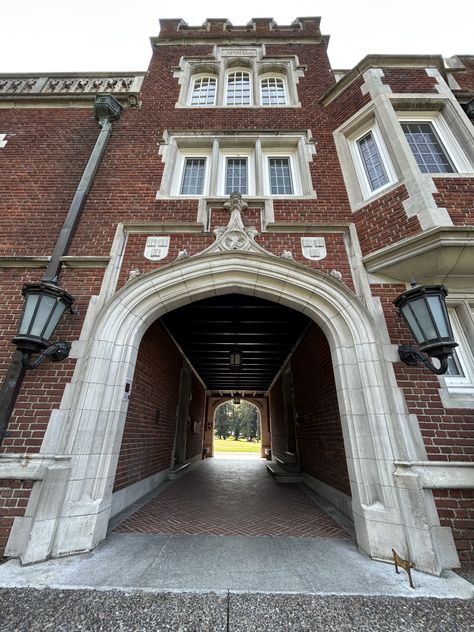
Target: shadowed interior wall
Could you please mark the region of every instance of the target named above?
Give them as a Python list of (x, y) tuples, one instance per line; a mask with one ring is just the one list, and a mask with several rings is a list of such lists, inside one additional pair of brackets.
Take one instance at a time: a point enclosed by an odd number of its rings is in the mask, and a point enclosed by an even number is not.
[(313, 324), (298, 347), (292, 359), (293, 378), (295, 394), (295, 405), (298, 417), (297, 433), (300, 463), (303, 471), (340, 491), (350, 495), (350, 489), (336, 389), (329, 345), (325, 336), (319, 327)]
[(147, 330), (140, 344), (120, 453), (114, 489), (116, 491), (146, 478), (170, 466), (175, 432), (177, 403), (179, 390), (180, 374), (183, 359), (174, 343), (159, 323), (155, 322)]

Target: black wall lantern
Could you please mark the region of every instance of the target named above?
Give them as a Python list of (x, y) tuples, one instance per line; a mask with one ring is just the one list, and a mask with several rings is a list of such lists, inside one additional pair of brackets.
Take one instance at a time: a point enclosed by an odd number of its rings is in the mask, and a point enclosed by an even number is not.
[[(448, 358), (452, 356), (454, 347), (458, 346), (454, 339), (445, 302), (448, 291), (444, 285), (422, 286), (413, 284), (412, 288), (403, 293), (393, 301), (409, 328), (413, 337), (419, 345), (419, 350), (410, 345), (399, 345), (399, 355), (402, 362), (414, 367), (418, 362), (422, 362), (434, 373), (439, 375), (446, 373), (448, 366)], [(437, 358), (440, 363), (439, 367), (434, 366), (429, 358)]]
[[(13, 341), (23, 356), (22, 361), (25, 368), (32, 369), (40, 365), (48, 356), (57, 361), (67, 357), (70, 349), (70, 343), (64, 342), (50, 343), (49, 339), (53, 333), (64, 311), (72, 305), (74, 298), (66, 291), (60, 288), (56, 284), (48, 282), (26, 283), (21, 290), (25, 300), (17, 334)], [(35, 353), (40, 353), (39, 357), (32, 363), (30, 357)]]
[(241, 398), (243, 396), (239, 393), (235, 393), (233, 397), (233, 401), (234, 405), (240, 405), (241, 403)]

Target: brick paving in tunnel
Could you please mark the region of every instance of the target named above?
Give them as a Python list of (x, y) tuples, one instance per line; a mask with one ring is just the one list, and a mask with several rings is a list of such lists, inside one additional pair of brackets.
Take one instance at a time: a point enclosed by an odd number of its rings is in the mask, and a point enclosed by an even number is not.
[(302, 485), (277, 483), (266, 471), (264, 460), (229, 460), (207, 459), (195, 467), (114, 528), (114, 532), (131, 533), (159, 533), (195, 535), (200, 534), (228, 536), (278, 536), (352, 538), (350, 534), (319, 507), (305, 492)]

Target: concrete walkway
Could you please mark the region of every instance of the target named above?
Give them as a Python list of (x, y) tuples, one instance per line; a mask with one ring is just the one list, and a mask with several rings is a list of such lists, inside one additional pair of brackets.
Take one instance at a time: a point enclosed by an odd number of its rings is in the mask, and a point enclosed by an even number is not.
[[(332, 519), (314, 502), (315, 498), (296, 486), (278, 485), (263, 470), (265, 463), (235, 460), (200, 464), (178, 481), (164, 486), (161, 493), (122, 523), (128, 530), (111, 533), (105, 542), (92, 552), (23, 567), (14, 559), (0, 566), (0, 628), (2, 632), (118, 632), (341, 632), (350, 631), (391, 632), (398, 628), (411, 632), (472, 632), (474, 628), (474, 586), (453, 572), (439, 579), (414, 571), (415, 590), (411, 589), (404, 574), (396, 575), (393, 565), (374, 562), (358, 550), (336, 511), (330, 510)], [(249, 535), (214, 535), (213, 530), (228, 525), (244, 529)], [(214, 503), (207, 503), (210, 520), (206, 523), (201, 513), (205, 485), (208, 495), (214, 487)], [(304, 537), (287, 534), (293, 529), (309, 529), (313, 534), (318, 528), (318, 519), (324, 521), (323, 538), (305, 532)], [(233, 502), (224, 502), (223, 487), (219, 493), (218, 472), (231, 486)], [(255, 527), (268, 512), (273, 516), (260, 530), (274, 530), (273, 535), (257, 535)], [(197, 533), (185, 534), (175, 531), (176, 524), (189, 528), (195, 520), (198, 525)], [(175, 524), (160, 516), (160, 506), (164, 513), (174, 511)], [(183, 500), (180, 489), (197, 494), (198, 498)], [(149, 533), (138, 533), (135, 528), (139, 525), (153, 525)], [(245, 495), (236, 490), (245, 484), (249, 490)], [(265, 489), (270, 498), (257, 494)], [(205, 482), (205, 472), (213, 472)]]
[[(440, 579), (413, 571), (415, 590), (410, 588), (404, 573), (397, 575), (392, 565), (373, 561), (360, 551), (347, 531), (315, 504), (314, 498), (296, 486), (277, 484), (264, 470), (265, 462), (207, 461), (198, 465), (126, 520), (93, 552), (22, 567), (16, 559), (0, 566), (0, 587), (22, 587), (166, 592), (261, 593), (292, 593), (318, 595), (346, 595), (457, 598), (466, 599), (474, 596), (474, 586), (452, 572)], [(222, 535), (227, 528), (246, 535)], [(322, 536), (316, 535), (319, 521), (323, 521)], [(146, 533), (138, 532), (151, 522), (152, 528)], [(191, 531), (182, 533), (177, 526)]]

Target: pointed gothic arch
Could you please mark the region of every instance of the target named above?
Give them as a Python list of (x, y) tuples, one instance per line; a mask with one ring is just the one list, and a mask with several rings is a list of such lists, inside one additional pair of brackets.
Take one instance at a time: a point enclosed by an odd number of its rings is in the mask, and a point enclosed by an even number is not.
[(404, 445), (400, 425), (408, 423), (408, 418), (394, 410), (387, 362), (375, 323), (363, 303), (342, 283), (325, 274), (295, 263), (291, 260), (253, 252), (233, 250), (212, 252), (182, 259), (158, 270), (136, 277), (115, 294), (85, 327), (82, 336), (82, 349), (72, 381), (61, 405), (63, 425), (50, 424), (44, 444), (71, 459), (71, 472), (65, 487), (64, 500), (42, 536), (41, 553), (31, 537), (21, 556), (23, 562), (92, 549), (106, 537), (113, 484), (127, 408), (123, 385), (133, 379), (134, 367), (141, 338), (151, 323), (167, 312), (189, 303), (219, 294), (240, 293), (253, 295), (280, 303), (306, 314), (322, 329), (330, 344), (353, 501), (353, 511), (358, 543), (372, 558), (389, 559), (392, 546), (419, 558), (418, 567), (437, 568), (436, 553), (427, 530), (422, 546), (417, 546), (406, 527), (406, 509), (393, 474), (395, 460), (406, 458), (408, 448)]

